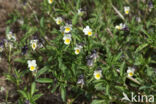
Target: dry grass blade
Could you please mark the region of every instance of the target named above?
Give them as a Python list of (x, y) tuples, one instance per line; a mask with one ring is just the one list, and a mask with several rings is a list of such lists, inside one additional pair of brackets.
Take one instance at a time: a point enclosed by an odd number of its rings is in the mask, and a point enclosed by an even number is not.
[(118, 15), (124, 20), (125, 20), (124, 16), (120, 13), (118, 9), (113, 5), (112, 6), (113, 8)]
[(106, 28), (107, 32), (109, 33), (112, 38), (113, 36), (113, 35), (110, 29), (111, 28)]
[(131, 77), (127, 77), (127, 78), (136, 83), (139, 85), (141, 85), (140, 82), (139, 82), (135, 79)]

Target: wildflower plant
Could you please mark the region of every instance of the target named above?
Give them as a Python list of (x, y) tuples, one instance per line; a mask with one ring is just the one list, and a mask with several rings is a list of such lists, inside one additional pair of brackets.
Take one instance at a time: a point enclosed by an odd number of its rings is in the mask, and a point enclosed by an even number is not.
[(92, 29), (88, 26), (86, 26), (83, 30), (83, 31), (85, 35), (92, 36), (93, 32), (92, 34)]
[[(19, 11), (14, 11), (11, 19), (7, 23), (9, 29), (6, 30), (7, 36), (7, 41), (3, 44), (12, 44), (12, 49), (8, 50), (6, 46), (0, 45), (1, 54), (6, 54), (5, 56), (9, 65), (9, 72), (5, 74), (6, 78), (17, 87), (16, 92), (19, 95), (17, 100), (18, 104), (30, 103), (33, 104), (39, 104), (40, 100), (49, 94), (53, 94), (60, 95), (62, 103), (73, 104), (127, 104), (131, 102), (121, 100), (123, 92), (129, 95), (131, 92), (145, 94), (155, 94), (156, 84), (155, 85), (156, 77), (155, 67), (156, 61), (156, 40), (155, 29), (156, 25), (155, 12), (154, 8), (156, 5), (153, 3), (153, 8), (149, 13), (147, 4), (141, 1), (137, 1), (125, 0), (126, 1), (118, 0), (43, 0), (35, 2), (31, 0), (27, 4), (23, 9), (24, 14)], [(16, 39), (10, 30), (16, 31), (13, 27), (23, 17), (23, 22), (17, 29), (19, 32)], [(140, 17), (141, 21), (137, 22), (135, 17)], [(146, 11), (146, 13), (140, 15), (137, 11), (141, 12)], [(10, 41), (11, 38), (17, 41)], [(30, 10), (27, 15), (26, 10)], [(35, 35), (39, 39), (33, 38)], [(134, 4), (138, 2), (138, 5)]]
[(125, 6), (124, 9), (125, 14), (129, 14), (130, 10), (130, 7), (129, 6)]
[(55, 18), (55, 21), (57, 25), (60, 25), (63, 21), (64, 20), (60, 17), (56, 17), (58, 18)]
[(38, 40), (31, 40), (30, 43), (33, 50), (35, 50), (37, 48), (38, 44)]
[(30, 71), (35, 71), (37, 68), (36, 60), (29, 60), (27, 61), (28, 65)]
[(127, 72), (129, 77), (132, 77), (134, 74), (135, 69), (130, 67), (129, 66)]
[(74, 47), (75, 53), (77, 55), (81, 52), (82, 46), (80, 45), (76, 45), (75, 49)]

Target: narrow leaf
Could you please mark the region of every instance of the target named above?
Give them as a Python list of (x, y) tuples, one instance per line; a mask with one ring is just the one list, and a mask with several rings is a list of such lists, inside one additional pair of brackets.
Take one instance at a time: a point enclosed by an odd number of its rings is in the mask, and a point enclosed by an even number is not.
[(36, 85), (36, 83), (34, 81), (31, 86), (31, 96), (35, 93)]
[(27, 95), (26, 92), (22, 91), (23, 90), (18, 90), (18, 91), (23, 97), (27, 99)]
[(42, 96), (44, 95), (42, 94), (36, 94), (38, 95), (34, 95), (32, 98), (33, 102), (34, 102)]
[(135, 53), (136, 52), (139, 52), (140, 51), (144, 48), (148, 46), (148, 44), (146, 43), (141, 45), (136, 49)]
[(40, 83), (52, 83), (54, 81), (52, 79), (48, 78), (42, 78), (35, 80)]
[(44, 67), (37, 72), (36, 78), (37, 78), (41, 75), (45, 73), (49, 68), (46, 66)]
[(123, 76), (124, 75), (124, 71), (125, 61), (121, 64), (120, 69), (120, 76)]
[(63, 87), (61, 87), (61, 97), (64, 102), (66, 101), (66, 89)]

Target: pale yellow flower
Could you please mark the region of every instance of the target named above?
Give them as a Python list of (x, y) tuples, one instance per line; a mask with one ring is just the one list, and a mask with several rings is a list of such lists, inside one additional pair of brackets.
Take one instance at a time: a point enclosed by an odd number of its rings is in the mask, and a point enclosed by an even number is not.
[(35, 50), (37, 47), (38, 40), (32, 40), (30, 41), (32, 49)]
[(132, 77), (134, 74), (135, 69), (130, 67), (129, 66), (127, 71), (128, 77)]
[(125, 24), (120, 23), (120, 24), (115, 26), (116, 29), (121, 30), (125, 28)]
[(71, 40), (71, 34), (65, 34), (63, 38), (65, 44), (68, 45), (70, 44)]
[(92, 28), (91, 30), (89, 26), (86, 26), (83, 30), (83, 31), (85, 35), (92, 36), (93, 32), (92, 34)]
[(37, 68), (36, 60), (28, 60), (27, 63), (30, 71), (35, 71)]
[(15, 34), (14, 34), (11, 32), (10, 32), (6, 34), (8, 40), (11, 40), (16, 41), (16, 37)]
[(75, 50), (75, 54), (78, 55), (80, 53), (82, 46), (81, 45), (77, 45), (74, 49)]
[(53, 0), (48, 0), (48, 3), (51, 4), (53, 3)]
[(124, 10), (125, 14), (129, 14), (130, 10), (130, 7), (126, 6), (125, 8), (124, 6)]
[(102, 70), (95, 70), (94, 73), (94, 78), (98, 80), (102, 77)]
[(81, 8), (79, 9), (78, 10), (78, 14), (79, 16), (83, 16), (84, 12), (84, 10), (83, 12)]
[(59, 25), (62, 23), (63, 19), (61, 17), (57, 17), (55, 20), (56, 24)]
[(72, 25), (70, 24), (66, 24), (64, 27), (64, 33), (68, 33), (71, 32), (72, 28)]

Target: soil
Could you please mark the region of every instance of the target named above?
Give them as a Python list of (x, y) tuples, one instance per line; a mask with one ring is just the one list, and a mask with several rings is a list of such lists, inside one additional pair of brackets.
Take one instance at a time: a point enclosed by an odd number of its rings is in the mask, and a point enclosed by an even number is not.
[(19, 5), (18, 0), (0, 0), (0, 36), (4, 35), (6, 26), (6, 23), (9, 18), (8, 14), (9, 16), (9, 12), (10, 13), (14, 11), (15, 9), (19, 9), (20, 7), (20, 3)]

